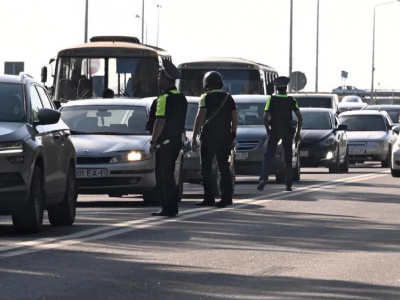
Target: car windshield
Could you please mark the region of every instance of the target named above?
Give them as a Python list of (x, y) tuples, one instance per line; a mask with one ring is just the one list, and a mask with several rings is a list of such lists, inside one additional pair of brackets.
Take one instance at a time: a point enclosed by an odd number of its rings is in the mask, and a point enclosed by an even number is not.
[(263, 125), (263, 118), (265, 107), (265, 103), (236, 103), (236, 106), (238, 114), (238, 125)]
[(107, 106), (103, 105), (95, 106), (87, 106), (63, 107), (61, 111), (61, 119), (70, 127), (72, 134), (98, 134), (121, 135), (149, 135), (149, 133), (146, 129), (146, 125), (148, 118), (145, 106)]
[(25, 106), (23, 94), (23, 85), (16, 83), (0, 83), (0, 122), (23, 122), (25, 119)]
[(386, 128), (383, 117), (380, 115), (348, 115), (344, 116), (339, 114), (339, 118), (342, 124), (347, 125), (347, 131), (386, 131)]
[(299, 107), (311, 107), (328, 108), (332, 108), (332, 102), (331, 98), (327, 97), (295, 97), (295, 98), (297, 101)]
[(301, 112), (303, 119), (302, 129), (312, 129), (323, 130), (330, 129), (332, 128), (331, 119), (329, 113), (330, 112), (309, 111), (304, 111), (302, 110)]
[(186, 116), (185, 125), (185, 129), (188, 131), (193, 131), (194, 124), (198, 109), (198, 103), (188, 103), (188, 107)]

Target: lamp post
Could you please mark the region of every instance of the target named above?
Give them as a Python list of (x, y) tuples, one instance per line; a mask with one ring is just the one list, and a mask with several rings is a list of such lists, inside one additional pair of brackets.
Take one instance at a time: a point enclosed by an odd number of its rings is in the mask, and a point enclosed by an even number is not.
[(88, 1), (90, 0), (86, 0), (85, 11), (85, 26), (84, 39), (84, 43), (87, 43), (88, 41)]
[(320, 1), (318, 0), (317, 3), (317, 24), (316, 41), (316, 75), (315, 88), (315, 92), (318, 92), (318, 74), (319, 64), (318, 66), (319, 60), (318, 62), (319, 58), (319, 3)]
[[(289, 52), (289, 78), (291, 78), (292, 72), (292, 41), (293, 23), (293, 0), (290, 0), (290, 33)], [(289, 82), (289, 92), (292, 92), (292, 84), (293, 83)]]
[[(142, 40), (142, 44), (147, 44), (147, 22), (145, 22), (145, 32), (146, 30), (145, 36), (145, 40)], [(141, 17), (137, 14), (136, 13), (136, 18), (141, 19)]]
[(142, 43), (144, 43), (144, 0), (142, 0)]
[(372, 102), (373, 101), (374, 95), (374, 74), (375, 68), (374, 64), (375, 52), (375, 21), (376, 9), (379, 5), (380, 6), (393, 3), (400, 1), (400, 0), (396, 0), (396, 1), (387, 2), (375, 5), (374, 7), (373, 20), (373, 36), (372, 55), (372, 68), (371, 73), (372, 71), (371, 82), (371, 92), (370, 96)]
[(157, 42), (156, 46), (158, 47), (159, 33), (159, 24), (160, 20), (159, 22), (160, 16), (160, 10), (162, 6), (158, 4), (157, 3), (158, 12), (158, 16), (157, 31)]

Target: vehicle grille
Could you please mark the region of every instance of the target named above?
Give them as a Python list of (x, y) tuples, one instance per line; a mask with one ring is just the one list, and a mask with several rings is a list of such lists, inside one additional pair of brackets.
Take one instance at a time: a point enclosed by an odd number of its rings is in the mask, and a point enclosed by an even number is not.
[(77, 184), (78, 188), (98, 187), (99, 188), (109, 186), (128, 186), (136, 184), (140, 181), (141, 177), (122, 177), (118, 178), (80, 178), (77, 180)]
[(109, 163), (112, 158), (113, 157), (77, 157), (77, 164), (105, 164)]
[(19, 173), (1, 173), (0, 176), (0, 188), (7, 188), (22, 185), (24, 185), (24, 183), (23, 179)]
[(255, 149), (259, 144), (261, 140), (237, 140), (238, 144), (239, 144), (237, 149), (235, 150), (242, 151), (247, 151)]

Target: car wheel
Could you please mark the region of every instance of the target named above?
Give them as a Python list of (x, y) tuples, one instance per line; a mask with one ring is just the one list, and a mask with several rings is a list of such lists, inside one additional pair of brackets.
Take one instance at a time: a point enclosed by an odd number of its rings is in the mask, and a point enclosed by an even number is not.
[(43, 220), (43, 212), (44, 190), (43, 184), (44, 178), (43, 171), (37, 166), (35, 166), (33, 172), (28, 199), (28, 201), (22, 208), (12, 215), (13, 226), (15, 231), (19, 232), (28, 233), (34, 233), (39, 232), (42, 226)]
[(387, 168), (390, 167), (391, 159), (391, 147), (389, 147), (387, 155), (385, 160), (381, 161), (381, 165), (383, 168)]
[(339, 173), (340, 171), (340, 162), (339, 149), (337, 149), (336, 154), (336, 161), (329, 166), (329, 173)]
[(292, 169), (292, 177), (293, 181), (297, 181), (297, 183), (300, 179), (301, 175), (300, 165), (299, 156), (297, 156), (297, 159), (295, 168)]
[(345, 161), (341, 164), (340, 165), (340, 172), (345, 173), (347, 173), (349, 170), (349, 160), (348, 147), (346, 150), (346, 154), (344, 160)]
[(400, 177), (400, 171), (398, 170), (394, 170), (391, 166), (391, 173), (392, 177)]
[(285, 175), (284, 170), (283, 172), (279, 172), (275, 174), (277, 184), (278, 183), (284, 183), (285, 181)]
[(218, 197), (221, 195), (220, 178), (220, 174), (219, 169), (217, 164), (213, 165), (213, 191), (214, 197)]
[(179, 173), (178, 182), (176, 186), (177, 190), (177, 196), (179, 203), (182, 200), (183, 196), (183, 188), (184, 184), (183, 179), (183, 158), (180, 165)]
[(77, 197), (77, 189), (74, 169), (71, 165), (68, 170), (68, 175), (66, 185), (66, 191), (62, 202), (54, 207), (48, 209), (48, 215), (51, 225), (56, 226), (68, 226), (73, 224), (75, 220), (76, 213)]
[(145, 204), (150, 205), (159, 205), (160, 203), (157, 192), (154, 190), (152, 191), (143, 193), (143, 200)]

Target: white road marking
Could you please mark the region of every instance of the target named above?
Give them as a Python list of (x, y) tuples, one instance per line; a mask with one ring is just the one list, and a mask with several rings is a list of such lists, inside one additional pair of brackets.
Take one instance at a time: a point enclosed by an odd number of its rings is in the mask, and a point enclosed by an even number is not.
[[(204, 208), (196, 208), (184, 210), (180, 212), (178, 218), (166, 218), (156, 219), (152, 217), (109, 225), (86, 230), (57, 238), (45, 238), (8, 245), (0, 246), (0, 258), (11, 257), (51, 249), (74, 245), (89, 241), (98, 240), (142, 229), (153, 227), (171, 222), (178, 222), (203, 215), (221, 212), (220, 209)], [(353, 177), (340, 179), (329, 182), (303, 187), (296, 188), (295, 192), (282, 192), (282, 191), (267, 195), (263, 194), (249, 199), (234, 200), (234, 205), (223, 210), (230, 210), (236, 208), (242, 208), (254, 204), (264, 204), (271, 201), (303, 194), (331, 187), (348, 183), (361, 181), (387, 175), (388, 171), (383, 171), (378, 174), (368, 174), (358, 175)], [(116, 227), (122, 227), (117, 230)], [(13, 249), (24, 248), (17, 250)]]

